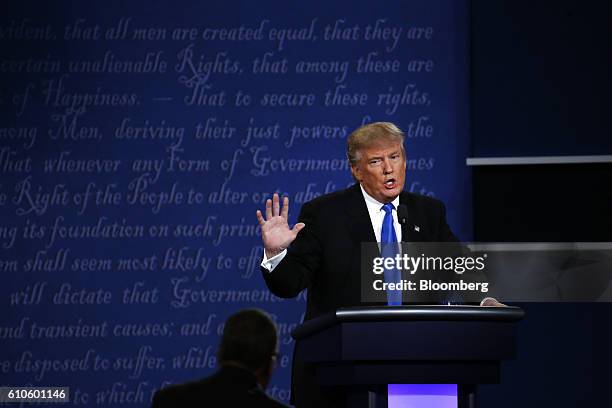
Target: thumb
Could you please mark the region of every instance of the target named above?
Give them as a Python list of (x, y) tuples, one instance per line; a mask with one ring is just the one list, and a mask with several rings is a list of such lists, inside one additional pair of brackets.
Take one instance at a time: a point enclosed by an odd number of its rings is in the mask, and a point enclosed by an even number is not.
[(293, 233), (294, 231), (295, 237), (305, 226), (305, 224), (303, 223), (298, 223), (296, 224), (295, 224), (292, 230)]

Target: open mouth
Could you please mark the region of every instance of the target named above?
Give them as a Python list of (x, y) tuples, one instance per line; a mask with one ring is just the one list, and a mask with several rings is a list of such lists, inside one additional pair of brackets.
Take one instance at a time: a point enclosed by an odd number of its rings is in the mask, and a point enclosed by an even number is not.
[(386, 181), (385, 180), (384, 184), (387, 189), (391, 189), (395, 188), (396, 184), (396, 180), (394, 179), (390, 179)]

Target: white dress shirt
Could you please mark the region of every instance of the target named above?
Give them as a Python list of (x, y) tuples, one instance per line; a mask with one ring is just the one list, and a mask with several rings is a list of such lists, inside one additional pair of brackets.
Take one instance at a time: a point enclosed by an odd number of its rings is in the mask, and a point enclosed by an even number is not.
[[(384, 220), (385, 212), (382, 208), (384, 204), (379, 202), (372, 197), (364, 190), (363, 186), (360, 185), (361, 190), (365, 201), (370, 219), (377, 242), (380, 242), (382, 225)], [(287, 254), (287, 250), (286, 249), (268, 260), (264, 250), (261, 266), (271, 273)], [(397, 242), (401, 242), (402, 235), (402, 231), (398, 220), (397, 211), (399, 204), (399, 195), (392, 202), (395, 208), (392, 213), (394, 223), (394, 227), (397, 238)]]
[[(381, 243), (381, 233), (385, 212), (382, 208), (385, 204), (379, 202), (369, 195), (363, 188), (364, 187), (360, 185), (362, 193), (364, 197), (374, 232), (376, 238), (376, 242)], [(399, 223), (397, 213), (397, 209), (399, 205), (399, 195), (391, 203), (395, 206), (392, 214), (394, 222), (394, 227), (397, 239), (397, 242), (401, 242), (402, 234), (401, 226)]]

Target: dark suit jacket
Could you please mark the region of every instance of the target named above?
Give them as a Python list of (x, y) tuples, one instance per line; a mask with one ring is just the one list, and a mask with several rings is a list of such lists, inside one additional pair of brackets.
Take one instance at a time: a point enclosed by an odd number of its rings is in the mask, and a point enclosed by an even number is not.
[[(361, 302), (360, 278), (361, 246), (362, 242), (377, 242), (360, 186), (356, 184), (348, 189), (322, 196), (303, 205), (298, 220), (307, 224), (289, 248), (286, 256), (272, 273), (262, 268), (263, 276), (270, 291), (279, 297), (288, 298), (295, 297), (303, 290), (308, 288), (307, 308), (305, 318), (307, 320), (341, 307), (360, 306)], [(402, 227), (402, 242), (457, 242), (446, 221), (444, 204), (435, 199), (402, 191), (399, 202), (407, 207), (408, 221)]]
[[(356, 184), (350, 188), (323, 196), (302, 205), (299, 221), (306, 225), (288, 249), (288, 253), (278, 266), (271, 272), (262, 268), (262, 273), (266, 283), (271, 292), (280, 297), (289, 298), (297, 296), (302, 290), (308, 288), (307, 306), (305, 321), (342, 307), (361, 306), (361, 242), (377, 242), (360, 186)], [(435, 199), (402, 191), (399, 202), (407, 207), (408, 219), (402, 227), (402, 242), (457, 242), (447, 223), (444, 204)], [(312, 379), (304, 378), (303, 368), (294, 357), (292, 386), (294, 399), (297, 407), (316, 404), (300, 404), (300, 395), (312, 396), (316, 394), (315, 390), (310, 389), (305, 392), (297, 388), (313, 388), (308, 385)], [(317, 405), (324, 406), (321, 401)]]
[(255, 375), (249, 371), (238, 367), (225, 366), (211, 376), (195, 382), (170, 386), (159, 391), (154, 396), (152, 408), (187, 408), (191, 407), (230, 408), (238, 407), (269, 408), (287, 408), (287, 406), (268, 397), (257, 385)]

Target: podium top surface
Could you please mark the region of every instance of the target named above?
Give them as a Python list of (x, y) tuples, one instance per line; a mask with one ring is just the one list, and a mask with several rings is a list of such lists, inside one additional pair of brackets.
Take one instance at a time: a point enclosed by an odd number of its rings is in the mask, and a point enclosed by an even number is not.
[(291, 335), (294, 339), (298, 340), (318, 332), (339, 323), (355, 322), (412, 321), (482, 321), (505, 322), (513, 322), (523, 319), (524, 311), (520, 308), (511, 306), (503, 307), (488, 307), (464, 305), (411, 305), (409, 306), (377, 306), (363, 307), (341, 308), (305, 322), (292, 331)]

